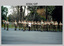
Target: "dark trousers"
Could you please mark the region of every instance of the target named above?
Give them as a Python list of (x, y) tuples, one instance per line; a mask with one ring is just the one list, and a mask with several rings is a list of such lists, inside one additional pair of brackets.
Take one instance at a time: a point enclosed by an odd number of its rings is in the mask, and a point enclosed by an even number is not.
[(30, 28), (29, 26), (29, 30), (30, 32)]
[(7, 31), (9, 28), (8, 27), (8, 23), (7, 26)]
[(4, 31), (5, 29), (5, 23), (4, 25)]
[(49, 25), (47, 23), (46, 28), (46, 30), (49, 31)]
[(15, 30), (17, 30), (17, 26), (15, 24)]
[(19, 24), (19, 29), (20, 31), (21, 24)]
[(35, 31), (35, 25), (33, 25), (34, 29)]
[(62, 26), (61, 24), (59, 29), (60, 29), (61, 32), (62, 30)]
[(41, 33), (43, 30), (43, 25), (41, 25)]
[(55, 31), (57, 31), (57, 24), (55, 27)]
[(44, 31), (46, 31), (46, 25), (44, 25)]
[(53, 25), (51, 23), (50, 28), (50, 30), (53, 31)]
[(24, 32), (26, 30), (26, 26), (24, 26)]

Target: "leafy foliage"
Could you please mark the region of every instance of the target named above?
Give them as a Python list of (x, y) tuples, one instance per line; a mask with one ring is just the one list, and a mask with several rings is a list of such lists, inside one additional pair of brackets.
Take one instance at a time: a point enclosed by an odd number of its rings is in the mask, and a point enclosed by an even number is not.
[(8, 8), (1, 6), (1, 14), (2, 20), (6, 20), (7, 18)]

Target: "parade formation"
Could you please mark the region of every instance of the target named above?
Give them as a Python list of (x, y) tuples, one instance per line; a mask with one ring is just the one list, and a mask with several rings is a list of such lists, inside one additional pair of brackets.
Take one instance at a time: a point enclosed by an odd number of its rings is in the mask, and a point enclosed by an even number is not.
[[(42, 21), (25, 21), (27, 20), (21, 21), (19, 19), (18, 23), (15, 19), (15, 22), (12, 22), (15, 28), (15, 32), (16, 31), (18, 27), (19, 30), (23, 29), (23, 31), (26, 31), (28, 28), (29, 31), (33, 31), (31, 30), (36, 31), (42, 31), (40, 32), (45, 31), (57, 31), (59, 28), (59, 31), (62, 31), (62, 23), (61, 22), (59, 23), (56, 21), (51, 21), (53, 20), (49, 21), (45, 21), (41, 20)], [(9, 29), (9, 25), (11, 23), (7, 20), (8, 21), (3, 20), (4, 30), (6, 29), (8, 32)]]

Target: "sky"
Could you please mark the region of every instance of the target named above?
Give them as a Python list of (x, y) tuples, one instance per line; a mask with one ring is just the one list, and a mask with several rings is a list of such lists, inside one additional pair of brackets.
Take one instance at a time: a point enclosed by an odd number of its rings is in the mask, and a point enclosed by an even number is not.
[[(11, 6), (4, 5), (6, 6), (3, 6), (8, 8), (8, 12), (7, 17), (11, 14), (13, 13), (13, 8), (12, 10)], [(27, 5), (25, 11), (25, 15), (26, 17), (28, 13), (30, 13), (29, 9), (28, 11), (27, 9)], [(24, 8), (23, 7), (23, 9), (24, 9)]]

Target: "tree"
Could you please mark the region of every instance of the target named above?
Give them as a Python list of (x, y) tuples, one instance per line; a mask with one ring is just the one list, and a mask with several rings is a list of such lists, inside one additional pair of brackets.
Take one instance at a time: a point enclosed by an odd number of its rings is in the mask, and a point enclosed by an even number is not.
[(8, 8), (7, 8), (3, 6), (1, 6), (1, 16), (2, 20), (6, 20), (7, 18)]
[[(45, 6), (28, 6), (28, 9), (31, 11), (28, 18), (34, 21), (41, 21), (42, 19), (45, 20), (47, 19), (43, 17), (46, 15), (41, 13), (43, 13), (41, 9), (44, 9), (45, 10)], [(40, 9), (40, 10), (39, 11), (39, 9)], [(46, 11), (44, 11), (44, 12), (45, 12)], [(38, 14), (38, 12), (39, 12), (39, 13)]]
[(61, 21), (62, 23), (62, 6), (55, 6), (55, 8), (52, 15), (54, 21), (56, 21), (60, 22)]
[[(54, 12), (55, 6), (46, 6), (46, 16), (48, 17), (45, 17), (49, 20), (52, 20), (49, 18), (52, 17), (53, 12), (52, 14), (53, 10)], [(49, 17), (49, 16), (50, 16), (51, 17)]]

